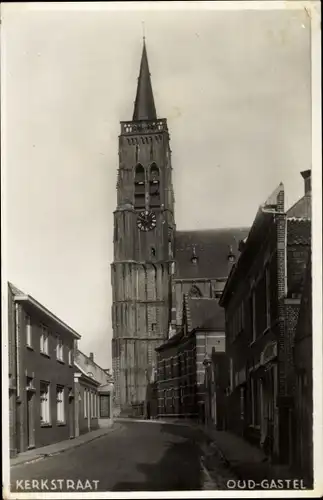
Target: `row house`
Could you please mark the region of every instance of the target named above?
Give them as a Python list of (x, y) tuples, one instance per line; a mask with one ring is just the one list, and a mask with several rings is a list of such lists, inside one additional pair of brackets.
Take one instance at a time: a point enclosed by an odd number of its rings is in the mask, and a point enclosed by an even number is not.
[(311, 232), (309, 190), (310, 171), (302, 172), (305, 182), (305, 196), (289, 210), (285, 211), (284, 188), (281, 183), (265, 204), (260, 207), (247, 238), (240, 246), (240, 256), (232, 269), (220, 300), (220, 305), (225, 308), (226, 353), (229, 373), (226, 407), (228, 428), (262, 447), (271, 458), (287, 464), (291, 461), (293, 436), (293, 396), (295, 387), (295, 378), (292, 348), (293, 344), (304, 284), (304, 272), (309, 254)]
[[(157, 348), (157, 382), (158, 404), (158, 418), (164, 418), (168, 417), (175, 418), (190, 418), (204, 420), (206, 409), (205, 361), (212, 356), (212, 351), (223, 352), (225, 348), (224, 319), (223, 310), (219, 307), (218, 300), (214, 298), (184, 297), (182, 311), (182, 325), (179, 331), (166, 342)], [(211, 404), (215, 405), (215, 397)]]
[(113, 396), (114, 386), (112, 376), (109, 369), (104, 369), (95, 362), (93, 352), (88, 356), (78, 349), (75, 354), (75, 373), (74, 377), (75, 383), (75, 405), (76, 427), (76, 435), (83, 434), (101, 427), (110, 426), (113, 421)]
[(296, 330), (293, 351), (293, 357), (295, 369), (296, 379), (294, 399), (294, 417), (295, 431), (297, 435), (293, 442), (293, 465), (296, 473), (303, 477), (309, 489), (313, 487), (313, 385), (312, 374), (313, 370), (312, 319), (312, 271), (311, 254), (307, 263), (305, 284), (300, 309)]
[(33, 298), (12, 285), (8, 283), (8, 337), (9, 359), (9, 417), (10, 455), (14, 456), (18, 453), (75, 437), (74, 400), (74, 357), (76, 342), (81, 336)]

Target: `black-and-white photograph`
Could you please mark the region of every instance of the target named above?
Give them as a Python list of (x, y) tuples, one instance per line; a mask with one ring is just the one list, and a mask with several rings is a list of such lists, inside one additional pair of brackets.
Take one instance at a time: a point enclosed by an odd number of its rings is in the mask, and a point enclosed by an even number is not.
[(129, 2), (5, 3), (1, 5), (2, 242), (2, 333), (4, 498), (16, 498), (131, 498), (214, 496), (314, 497), (322, 495), (322, 385), (321, 238), (320, 47), (320, 2), (222, 1), (218, 2)]

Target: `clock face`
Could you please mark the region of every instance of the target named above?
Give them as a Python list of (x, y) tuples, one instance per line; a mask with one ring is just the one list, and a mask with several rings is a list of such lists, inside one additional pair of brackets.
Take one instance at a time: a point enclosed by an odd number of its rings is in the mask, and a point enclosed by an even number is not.
[(154, 212), (148, 211), (143, 211), (138, 215), (137, 224), (138, 228), (143, 231), (148, 231), (154, 229), (156, 226), (156, 215)]

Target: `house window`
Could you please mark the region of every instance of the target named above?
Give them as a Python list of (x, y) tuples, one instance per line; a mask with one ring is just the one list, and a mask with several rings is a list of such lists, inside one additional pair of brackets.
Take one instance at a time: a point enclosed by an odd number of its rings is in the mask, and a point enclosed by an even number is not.
[(155, 332), (157, 328), (157, 324), (156, 323), (152, 323), (151, 326), (152, 331)]
[(69, 348), (68, 353), (68, 362), (71, 367), (73, 363), (72, 354), (72, 350), (73, 349)]
[(266, 297), (266, 324), (267, 328), (270, 327), (270, 272), (268, 264), (265, 269), (265, 277)]
[(252, 337), (252, 341), (255, 341), (256, 339), (256, 298), (255, 291), (253, 288), (251, 296), (251, 307), (250, 311), (251, 317), (251, 325)]
[(61, 338), (57, 337), (56, 355), (57, 360), (63, 361), (63, 343)]
[(233, 360), (234, 359), (230, 358), (230, 391), (232, 392), (234, 388), (234, 380), (233, 375), (234, 377), (233, 370)]
[(29, 315), (26, 315), (25, 319), (26, 323), (26, 344), (28, 347), (32, 347), (32, 336), (31, 323), (31, 319)]
[(50, 396), (49, 389), (49, 384), (50, 383), (41, 381), (40, 384), (40, 414), (41, 424), (43, 425), (50, 424), (50, 403), (49, 394)]
[(56, 391), (56, 395), (57, 415), (57, 422), (60, 423), (65, 423), (65, 419), (64, 402), (64, 387), (60, 386), (57, 386)]
[(44, 326), (42, 326), (41, 329), (42, 329), (40, 337), (40, 352), (41, 352), (48, 355), (48, 336), (49, 338), (48, 329)]
[(84, 389), (83, 401), (84, 407), (84, 418), (87, 418), (88, 414), (87, 401), (87, 391), (88, 393), (87, 389)]

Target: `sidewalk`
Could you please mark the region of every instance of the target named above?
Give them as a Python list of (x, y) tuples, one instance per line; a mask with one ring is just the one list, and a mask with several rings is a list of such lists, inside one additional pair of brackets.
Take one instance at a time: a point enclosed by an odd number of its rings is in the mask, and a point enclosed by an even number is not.
[(164, 422), (174, 425), (182, 425), (201, 430), (206, 436), (208, 443), (205, 453), (205, 465), (210, 473), (214, 467), (216, 469), (219, 457), (231, 470), (238, 478), (246, 480), (251, 479), (258, 483), (263, 479), (290, 479), (295, 478), (295, 474), (292, 473), (288, 466), (275, 464), (271, 463), (263, 451), (259, 448), (250, 444), (249, 442), (229, 431), (220, 431), (216, 429), (214, 425), (207, 425), (186, 419), (168, 419)]
[(220, 452), (221, 457), (236, 475), (241, 479), (251, 479), (258, 482), (264, 479), (290, 479), (294, 477), (288, 466), (282, 465), (276, 465), (271, 463), (263, 451), (257, 447), (252, 445), (242, 438), (228, 431), (219, 431), (210, 426), (205, 428), (205, 433), (209, 439), (210, 443), (210, 450), (208, 453), (208, 461), (211, 466), (212, 462), (212, 448), (214, 453)]
[(103, 427), (79, 436), (76, 438), (55, 443), (43, 447), (35, 448), (19, 454), (10, 460), (10, 466), (12, 467), (40, 460), (44, 458), (58, 454), (70, 449), (76, 448), (86, 443), (88, 443), (105, 435), (121, 428), (122, 428), (122, 424), (118, 423), (112, 423), (112, 425), (108, 427)]

